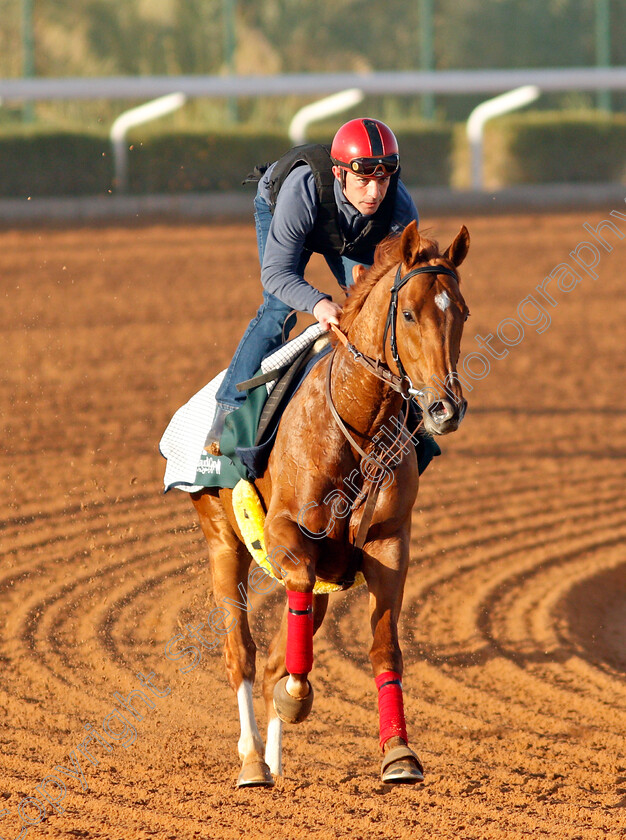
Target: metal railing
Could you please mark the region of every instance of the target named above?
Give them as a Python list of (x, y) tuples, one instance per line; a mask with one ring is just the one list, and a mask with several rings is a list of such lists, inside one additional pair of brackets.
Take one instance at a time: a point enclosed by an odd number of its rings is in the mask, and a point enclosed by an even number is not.
[(422, 72), (393, 72), (326, 74), (307, 74), (223, 77), (217, 76), (115, 77), (54, 79), (48, 78), (0, 79), (0, 96), (5, 102), (70, 99), (150, 99), (181, 91), (188, 97), (279, 96), (292, 95), (317, 96), (339, 92), (349, 88), (358, 88), (366, 94), (452, 94), (501, 93), (523, 85), (535, 84), (544, 92), (569, 91), (626, 90), (626, 67), (598, 68), (549, 69), (477, 70)]

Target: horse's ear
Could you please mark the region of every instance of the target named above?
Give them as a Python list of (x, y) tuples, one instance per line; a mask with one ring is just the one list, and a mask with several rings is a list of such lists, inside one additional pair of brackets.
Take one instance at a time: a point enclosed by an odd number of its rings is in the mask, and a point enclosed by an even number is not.
[(413, 266), (417, 261), (420, 248), (421, 240), (416, 221), (412, 220), (406, 227), (403, 232), (401, 238), (401, 252), (403, 263), (408, 267)]
[(356, 264), (353, 266), (352, 273), (353, 283), (356, 284), (362, 279), (366, 272), (366, 270), (364, 266), (360, 264)]
[(450, 259), (455, 266), (459, 266), (463, 261), (468, 253), (470, 242), (470, 238), (469, 233), (465, 225), (462, 225), (459, 233), (451, 244), (446, 250), (443, 255), (445, 258)]

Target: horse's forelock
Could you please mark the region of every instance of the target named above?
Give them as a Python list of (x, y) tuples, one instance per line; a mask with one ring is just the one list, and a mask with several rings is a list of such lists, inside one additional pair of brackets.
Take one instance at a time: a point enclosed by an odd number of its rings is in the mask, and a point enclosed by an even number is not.
[[(376, 246), (373, 265), (365, 272), (361, 279), (350, 287), (347, 298), (340, 321), (342, 331), (347, 332), (360, 311), (373, 288), (378, 282), (400, 263), (401, 257), (400, 235), (394, 234), (387, 237)], [(415, 264), (424, 263), (441, 256), (438, 243), (420, 233), (420, 247)]]

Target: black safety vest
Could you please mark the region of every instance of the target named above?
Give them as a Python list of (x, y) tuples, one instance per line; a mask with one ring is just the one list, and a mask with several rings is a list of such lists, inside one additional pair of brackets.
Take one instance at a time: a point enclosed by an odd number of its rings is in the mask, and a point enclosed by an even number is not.
[(389, 234), (393, 215), (399, 175), (399, 170), (391, 178), (387, 192), (377, 211), (369, 218), (367, 223), (356, 239), (350, 242), (345, 239), (340, 226), (339, 213), (335, 197), (334, 188), (335, 177), (332, 171), (332, 163), (328, 147), (317, 144), (308, 144), (295, 147), (280, 158), (274, 167), (269, 185), (270, 189), (270, 210), (274, 212), (278, 195), (286, 178), (297, 166), (308, 164), (314, 175), (318, 204), (316, 221), (314, 227), (305, 240), (305, 245), (309, 250), (323, 254), (334, 253), (346, 256), (357, 261), (370, 259), (372, 250), (384, 238)]

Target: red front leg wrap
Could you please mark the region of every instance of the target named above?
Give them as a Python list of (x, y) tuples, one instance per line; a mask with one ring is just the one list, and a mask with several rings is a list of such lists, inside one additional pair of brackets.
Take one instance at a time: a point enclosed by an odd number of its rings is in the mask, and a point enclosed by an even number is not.
[(287, 591), (289, 608), (287, 630), (287, 644), (285, 664), (289, 674), (307, 674), (311, 671), (313, 663), (313, 594)]
[(399, 736), (408, 744), (404, 712), (401, 677), (398, 673), (391, 671), (385, 671), (375, 678), (378, 694), (380, 733), (380, 745), (382, 749), (386, 741), (395, 736)]

